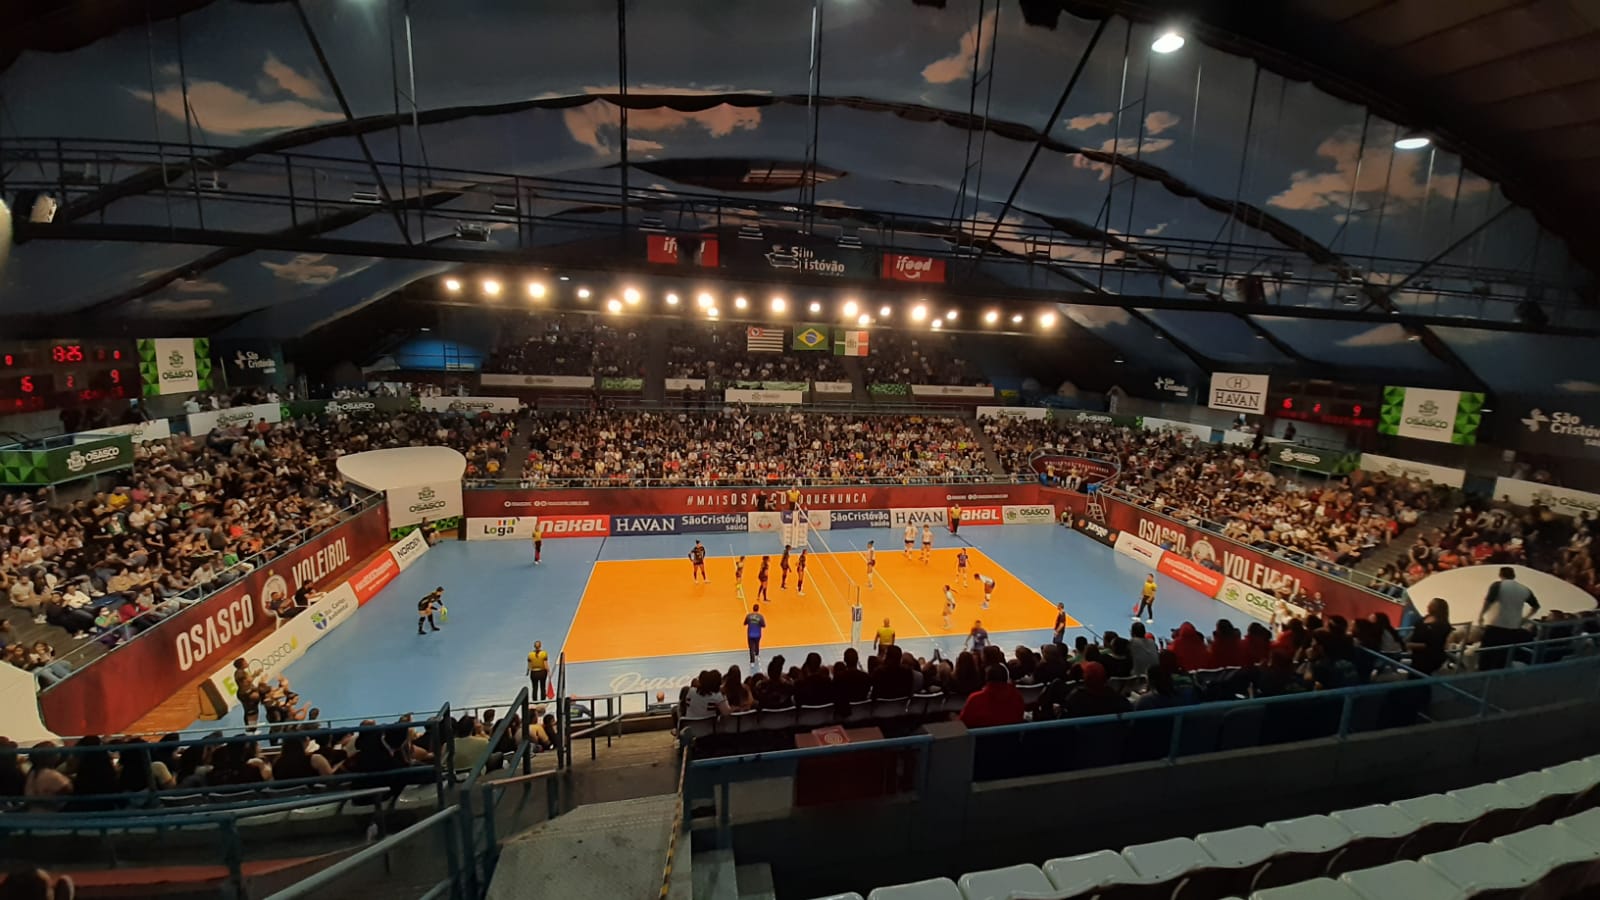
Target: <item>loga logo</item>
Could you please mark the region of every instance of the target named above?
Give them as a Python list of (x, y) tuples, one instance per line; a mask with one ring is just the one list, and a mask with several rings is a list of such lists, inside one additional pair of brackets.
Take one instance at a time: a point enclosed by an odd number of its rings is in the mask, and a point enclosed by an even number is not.
[(493, 520), (481, 526), (481, 533), (487, 536), (504, 537), (515, 533), (519, 518), (506, 518)]

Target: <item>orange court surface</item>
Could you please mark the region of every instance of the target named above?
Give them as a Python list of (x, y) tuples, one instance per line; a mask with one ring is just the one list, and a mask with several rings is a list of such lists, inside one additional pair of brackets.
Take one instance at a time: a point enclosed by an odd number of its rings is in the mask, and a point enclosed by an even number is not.
[[(738, 651), (746, 649), (744, 615), (758, 601), (767, 624), (762, 646), (773, 649), (844, 643), (851, 640), (851, 604), (858, 588), (863, 611), (861, 641), (870, 642), (885, 617), (890, 618), (898, 640), (943, 635), (964, 636), (978, 618), (990, 633), (1049, 629), (1055, 621), (1056, 606), (978, 549), (970, 547), (967, 586), (958, 584), (956, 548), (934, 549), (928, 563), (922, 563), (918, 549), (907, 560), (899, 547), (878, 549), (875, 586), (867, 588), (865, 552), (809, 553), (803, 597), (799, 595), (793, 571), (784, 590), (777, 555), (772, 555), (767, 600), (757, 601), (761, 556), (746, 556), (742, 602), (735, 588), (733, 557), (708, 557), (705, 566), (711, 582), (693, 583), (687, 558), (595, 562), (564, 648), (569, 663)], [(983, 594), (974, 574), (983, 573), (997, 582), (990, 609), (981, 609)], [(949, 629), (943, 626), (944, 585), (952, 586), (958, 599)], [(1081, 624), (1068, 615), (1067, 628)]]

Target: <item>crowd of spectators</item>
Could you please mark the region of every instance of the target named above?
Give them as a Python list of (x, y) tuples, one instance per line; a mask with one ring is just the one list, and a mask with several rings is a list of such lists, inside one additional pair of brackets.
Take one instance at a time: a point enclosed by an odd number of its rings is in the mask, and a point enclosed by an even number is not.
[(873, 329), (870, 338), (871, 353), (862, 360), (867, 383), (885, 383), (947, 385), (972, 385), (984, 383), (983, 373), (972, 363), (961, 357), (956, 348), (956, 335), (933, 332), (909, 332), (890, 329)]
[(498, 373), (617, 377), (637, 377), (643, 374), (644, 342), (637, 328), (617, 328), (594, 316), (560, 313), (535, 318), (528, 334), (507, 346), (496, 349), (487, 360), (484, 371)]
[(972, 427), (959, 418), (932, 416), (864, 416), (760, 412), (734, 408), (715, 414), (615, 411), (603, 413), (572, 411), (539, 412), (523, 422), (531, 449), (523, 467), (523, 479), (532, 486), (558, 479), (577, 479), (609, 484), (651, 479), (690, 485), (811, 482), (815, 480), (877, 478), (916, 480), (990, 473)]
[(792, 350), (792, 327), (773, 325), (783, 333), (783, 352), (750, 352), (748, 348), (748, 325), (737, 323), (683, 322), (673, 329), (668, 351), (666, 377), (671, 378), (703, 378), (715, 384), (730, 385), (735, 382), (806, 382), (811, 381), (842, 382), (850, 379), (839, 358), (833, 355), (831, 345), (825, 345), (819, 350)]
[(1519, 509), (1508, 504), (1493, 505), (1480, 498), (1468, 498), (1453, 514), (1447, 525), (1418, 535), (1404, 552), (1382, 566), (1376, 577), (1408, 586), (1436, 573), (1462, 567), (1480, 565), (1524, 565), (1553, 574), (1593, 595), (1600, 606), (1600, 577), (1597, 573), (1597, 548), (1593, 539), (1595, 521), (1587, 512), (1576, 519), (1556, 514), (1543, 506)]

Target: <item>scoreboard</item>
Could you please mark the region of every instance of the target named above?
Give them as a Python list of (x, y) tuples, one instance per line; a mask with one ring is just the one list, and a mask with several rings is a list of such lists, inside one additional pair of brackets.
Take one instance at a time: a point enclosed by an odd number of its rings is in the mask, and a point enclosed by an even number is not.
[(61, 340), (0, 343), (0, 415), (94, 404), (109, 400), (130, 399), (140, 397), (140, 374), (134, 342), (130, 340)]
[(1269, 389), (1265, 414), (1277, 418), (1312, 422), (1347, 428), (1371, 429), (1376, 427), (1383, 404), (1382, 389), (1376, 386), (1351, 385), (1312, 379), (1274, 379)]

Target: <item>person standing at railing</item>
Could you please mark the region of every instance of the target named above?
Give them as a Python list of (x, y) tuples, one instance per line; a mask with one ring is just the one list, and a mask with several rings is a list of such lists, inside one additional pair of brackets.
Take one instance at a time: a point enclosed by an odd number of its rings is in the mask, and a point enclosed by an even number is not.
[(549, 661), (548, 652), (542, 649), (542, 642), (536, 640), (527, 658), (528, 673), (531, 687), (531, 697), (536, 701), (547, 699), (546, 695), (549, 669)]
[(1483, 636), (1477, 659), (1479, 671), (1504, 668), (1509, 660), (1509, 651), (1494, 649), (1531, 640), (1530, 634), (1523, 627), (1526, 620), (1522, 610), (1526, 604), (1534, 613), (1540, 609), (1540, 605), (1532, 591), (1517, 581), (1515, 570), (1509, 566), (1499, 569), (1499, 580), (1492, 584), (1486, 593), (1483, 607), (1476, 620), (1476, 624), (1484, 625)]

